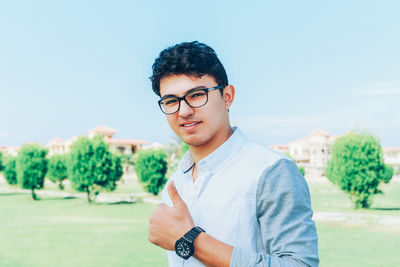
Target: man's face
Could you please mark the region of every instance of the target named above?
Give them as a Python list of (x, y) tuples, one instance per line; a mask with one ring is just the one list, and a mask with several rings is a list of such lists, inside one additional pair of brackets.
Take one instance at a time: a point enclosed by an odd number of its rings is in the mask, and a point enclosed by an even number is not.
[[(183, 99), (180, 104), (180, 108), (175, 114), (166, 115), (167, 120), (172, 130), (186, 143), (190, 146), (196, 147), (210, 145), (216, 142), (219, 142), (229, 125), (228, 109), (232, 101), (226, 101), (230, 96), (226, 97), (224, 92), (224, 96), (221, 96), (220, 90), (208, 91), (208, 102), (204, 106), (197, 108), (190, 107)], [(161, 97), (168, 95), (172, 95), (180, 97), (184, 96), (189, 90), (196, 88), (211, 88), (217, 86), (217, 84), (214, 77), (207, 75), (199, 77), (180, 74), (167, 76), (161, 79), (160, 84), (160, 93)], [(233, 100), (233, 95), (231, 99)]]

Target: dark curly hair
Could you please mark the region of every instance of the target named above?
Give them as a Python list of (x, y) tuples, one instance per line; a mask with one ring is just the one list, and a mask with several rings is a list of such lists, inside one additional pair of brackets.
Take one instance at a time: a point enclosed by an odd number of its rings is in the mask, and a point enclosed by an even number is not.
[(219, 86), (224, 86), (228, 85), (228, 80), (226, 72), (222, 64), (218, 58), (215, 51), (209, 46), (203, 43), (196, 41), (191, 42), (183, 42), (167, 48), (160, 53), (158, 58), (157, 58), (152, 66), (153, 74), (150, 78), (152, 84), (152, 88), (155, 93), (160, 96), (160, 80), (164, 77), (177, 74), (183, 74), (200, 77), (207, 75), (213, 76)]

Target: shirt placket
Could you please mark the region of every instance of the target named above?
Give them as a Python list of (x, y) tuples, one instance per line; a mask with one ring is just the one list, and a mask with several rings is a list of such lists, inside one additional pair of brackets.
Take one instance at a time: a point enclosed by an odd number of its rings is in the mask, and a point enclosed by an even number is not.
[(193, 182), (193, 178), (191, 174), (188, 173), (187, 180), (184, 192), (185, 196), (186, 203), (188, 206), (191, 213), (194, 218), (197, 217), (196, 207), (202, 192), (207, 183), (208, 179), (212, 176), (210, 170), (205, 162), (200, 162), (199, 165), (199, 175), (196, 180), (197, 181)]
[[(211, 173), (208, 170), (208, 168), (199, 168), (199, 175), (195, 182), (193, 182), (193, 178), (191, 174), (188, 174), (190, 177), (186, 185), (186, 190), (185, 190), (188, 208), (196, 224), (196, 219), (198, 211), (197, 212), (198, 208), (197, 204), (201, 195), (202, 190), (205, 185), (207, 180), (211, 177)], [(182, 262), (182, 266), (191, 266), (191, 262), (192, 260), (187, 261), (183, 260)]]

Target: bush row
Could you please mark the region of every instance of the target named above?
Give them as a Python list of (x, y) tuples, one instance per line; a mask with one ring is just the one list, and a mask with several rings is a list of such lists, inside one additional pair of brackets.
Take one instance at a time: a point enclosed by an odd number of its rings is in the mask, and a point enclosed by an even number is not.
[[(45, 176), (51, 181), (58, 184), (60, 190), (64, 189), (63, 181), (69, 179), (73, 188), (78, 191), (87, 193), (88, 202), (93, 202), (98, 194), (103, 190), (112, 191), (116, 189), (117, 183), (123, 175), (123, 163), (127, 165), (131, 164), (135, 166), (135, 170), (139, 180), (145, 191), (157, 195), (163, 187), (167, 180), (166, 176), (168, 169), (168, 157), (166, 151), (162, 149), (153, 149), (141, 150), (133, 157), (133, 161), (125, 155), (119, 155), (110, 152), (102, 136), (95, 136), (94, 138), (82, 137), (77, 140), (72, 146), (70, 152), (66, 154), (56, 154), (48, 157), (46, 149), (40, 145), (32, 143), (23, 145), (16, 157), (8, 156), (4, 160), (0, 152), (0, 171), (3, 171), (4, 176), (8, 184), (13, 185), (17, 185), (22, 188), (31, 190), (33, 200), (37, 200), (36, 190), (43, 188)], [(176, 153), (179, 159), (187, 149), (186, 145), (182, 144), (171, 149), (167, 149), (167, 153)], [(175, 166), (175, 159), (170, 165)]]
[(0, 153), (0, 167), (8, 184), (13, 185), (17, 185), (21, 188), (31, 190), (32, 198), (36, 200), (37, 196), (35, 191), (44, 187), (44, 180), (46, 176), (53, 182), (57, 183), (60, 189), (64, 189), (63, 182), (68, 177), (74, 189), (78, 191), (87, 193), (88, 201), (91, 203), (102, 189), (110, 191), (115, 190), (117, 181), (121, 178), (123, 173), (122, 169), (121, 156), (110, 152), (107, 145), (104, 141), (102, 136), (96, 136), (90, 140), (88, 137), (81, 137), (73, 144), (69, 153), (60, 155), (47, 156), (48, 152), (43, 146), (33, 143), (23, 145), (19, 151), (16, 157), (10, 156), (3, 159)]

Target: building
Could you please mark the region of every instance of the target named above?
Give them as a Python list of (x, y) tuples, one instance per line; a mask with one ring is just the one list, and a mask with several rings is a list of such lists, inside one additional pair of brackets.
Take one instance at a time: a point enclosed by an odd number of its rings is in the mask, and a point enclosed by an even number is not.
[[(303, 166), (305, 170), (305, 175), (307, 179), (315, 180), (325, 177), (325, 170), (331, 155), (331, 148), (335, 140), (341, 135), (330, 135), (321, 129), (317, 129), (308, 135), (308, 136), (291, 142), (287, 145), (271, 145), (270, 148), (288, 155), (295, 160), (298, 166)], [(394, 148), (382, 147), (384, 162), (393, 166), (394, 168), (395, 174), (399, 172), (400, 168), (400, 148)]]
[(274, 150), (276, 150), (286, 155), (289, 155), (289, 146), (287, 145), (271, 145), (268, 147)]
[(50, 156), (54, 154), (63, 154), (69, 152), (71, 148), (73, 143), (77, 140), (77, 137), (75, 136), (67, 140), (64, 140), (58, 137), (57, 137), (53, 139), (47, 144), (47, 149), (48, 147), (49, 151), (48, 155)]
[[(114, 138), (116, 131), (113, 129), (103, 125), (102, 125), (88, 131), (88, 137), (92, 138), (96, 135), (102, 135), (105, 141), (109, 146), (110, 150), (114, 152), (120, 152), (121, 154), (130, 155), (134, 154), (137, 150), (142, 149), (143, 145), (150, 143), (148, 141), (137, 139), (124, 139)], [(49, 152), (49, 156), (56, 154), (63, 154), (69, 152), (73, 144), (77, 139), (76, 135), (68, 140), (64, 140), (57, 137), (51, 140), (47, 145)]]
[(386, 164), (390, 164), (394, 169), (394, 174), (399, 175), (400, 175), (400, 148), (398, 147), (384, 147), (382, 148), (383, 152), (384, 161)]
[(9, 156), (17, 156), (18, 152), (20, 148), (20, 146), (0, 146), (0, 151), (4, 157)]

